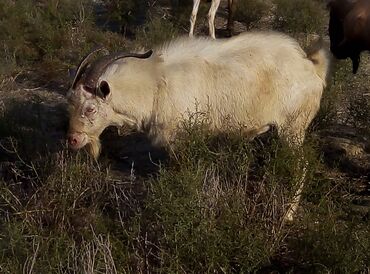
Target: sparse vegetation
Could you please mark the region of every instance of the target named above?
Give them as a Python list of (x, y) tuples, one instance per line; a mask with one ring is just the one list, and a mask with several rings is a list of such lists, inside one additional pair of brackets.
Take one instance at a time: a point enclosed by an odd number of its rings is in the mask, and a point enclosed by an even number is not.
[[(319, 133), (338, 124), (345, 124), (361, 130), (361, 137), (369, 136), (370, 106), (368, 94), (369, 83), (365, 73), (354, 78), (346, 61), (333, 68), (333, 76), (323, 97), (320, 112), (312, 125), (302, 152), (293, 150), (277, 137), (275, 130), (248, 142), (239, 131), (217, 136), (207, 130), (207, 114), (197, 113), (181, 125), (179, 136), (168, 156), (159, 164), (150, 157), (146, 164), (157, 167), (150, 175), (139, 172), (142, 164), (126, 155), (114, 154), (114, 146), (96, 163), (83, 152), (73, 153), (65, 148), (63, 134), (66, 128), (66, 112), (63, 94), (67, 88), (66, 70), (97, 43), (112, 49), (132, 49), (139, 46), (151, 47), (185, 33), (185, 24), (168, 15), (171, 11), (160, 1), (134, 6), (135, 1), (108, 1), (101, 12), (117, 6), (117, 13), (96, 18), (96, 2), (67, 0), (47, 1), (5, 0), (0, 3), (0, 89), (0, 231), (0, 273), (239, 273), (366, 273), (370, 268), (370, 258), (368, 190), (355, 188), (368, 182), (368, 175), (363, 171), (353, 175), (326, 164)], [(322, 33), (326, 23), (326, 14), (319, 1), (275, 0), (276, 10), (258, 0), (240, 2), (244, 9), (238, 12), (240, 22), (256, 24), (260, 17), (271, 11), (275, 14), (279, 29), (291, 32)], [(295, 165), (303, 152), (308, 162), (306, 184), (297, 218), (292, 224), (283, 224), (283, 217), (302, 171)], [(109, 30), (112, 22), (121, 24), (120, 34)], [(130, 154), (144, 154), (136, 142)], [(188, 7), (179, 5), (176, 14)], [(101, 18), (105, 19), (104, 24), (96, 24)], [(182, 16), (188, 20), (190, 13)], [(131, 38), (127, 30), (134, 32)]]
[(66, 69), (75, 63), (75, 59), (84, 54), (95, 45), (99, 44), (103, 44), (108, 48), (117, 48), (125, 43), (116, 34), (110, 33), (103, 33), (93, 25), (94, 19), (93, 8), (90, 1), (86, 0), (76, 1), (69, 0), (57, 1), (31, 1), (23, 0), (17, 1), (5, 0), (0, 3), (0, 15), (2, 19), (0, 23), (0, 28), (3, 30), (0, 35), (2, 43), (0, 49), (0, 74), (1, 80), (17, 73), (31, 70), (36, 71), (35, 75), (41, 83), (45, 78), (49, 80), (61, 77), (61, 71)]
[(273, 0), (276, 5), (275, 18), (275, 26), (278, 30), (282, 30), (286, 32), (295, 33), (317, 33), (321, 34), (325, 28), (322, 27), (325, 26), (325, 12), (322, 1), (314, 0), (298, 0), (294, 1), (288, 0)]
[(245, 23), (249, 26), (249, 25), (254, 24), (260, 20), (267, 13), (269, 8), (270, 8), (269, 4), (265, 1), (261, 0), (247, 1), (249, 0), (241, 0), (237, 2), (237, 6), (236, 11), (234, 17), (235, 20)]
[(178, 36), (178, 29), (169, 21), (156, 17), (151, 19), (137, 30), (138, 36), (136, 40), (137, 45), (148, 47), (153, 47), (175, 38)]
[(341, 64), (337, 63), (331, 68), (331, 72), (330, 81), (327, 87), (324, 91), (321, 102), (320, 109), (313, 122), (311, 125), (311, 128), (316, 130), (324, 128), (329, 126), (335, 123), (338, 119), (338, 110), (340, 109), (343, 96), (345, 96), (345, 87), (342, 85), (351, 79), (348, 79), (351, 77), (346, 70), (346, 64)]
[(366, 95), (360, 95), (362, 96), (352, 98), (352, 100), (350, 100), (349, 111), (351, 114), (350, 120), (351, 124), (355, 127), (360, 128), (367, 130), (369, 130), (368, 124), (370, 115), (370, 107), (369, 102), (365, 96)]

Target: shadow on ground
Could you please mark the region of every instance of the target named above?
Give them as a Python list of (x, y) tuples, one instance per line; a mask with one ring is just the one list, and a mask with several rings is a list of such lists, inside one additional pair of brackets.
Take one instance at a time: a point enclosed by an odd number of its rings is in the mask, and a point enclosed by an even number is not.
[(156, 173), (159, 169), (161, 165), (167, 162), (169, 156), (166, 150), (162, 147), (154, 146), (149, 139), (144, 133), (133, 133), (129, 135), (119, 136), (117, 129), (110, 127), (105, 130), (101, 136), (102, 144), (102, 153), (101, 158), (110, 162), (112, 170), (130, 174), (132, 172), (141, 177), (147, 177)]
[[(0, 163), (18, 161), (20, 156), (25, 161), (32, 161), (45, 157), (49, 154), (56, 153), (64, 149), (66, 145), (65, 139), (68, 128), (68, 115), (66, 102), (54, 97), (54, 93), (47, 96), (41, 92), (26, 93), (22, 95), (20, 91), (17, 97), (4, 99), (3, 104), (4, 111), (0, 117)], [(134, 171), (135, 175), (145, 177), (157, 172), (161, 164), (165, 162), (168, 157), (166, 151), (162, 148), (153, 146), (148, 138), (142, 133), (135, 133), (125, 136), (118, 136), (117, 129), (110, 127), (101, 135), (102, 145), (102, 154), (99, 161), (103, 163), (108, 163), (113, 171), (125, 174), (130, 174)]]

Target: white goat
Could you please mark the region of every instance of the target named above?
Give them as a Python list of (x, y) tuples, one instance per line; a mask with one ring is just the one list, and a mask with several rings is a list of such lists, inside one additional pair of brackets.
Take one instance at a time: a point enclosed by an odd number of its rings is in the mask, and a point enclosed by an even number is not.
[[(211, 6), (208, 15), (209, 33), (212, 38), (215, 39), (215, 29), (214, 22), (216, 13), (221, 1), (222, 0), (212, 0)], [(194, 30), (196, 19), (197, 14), (201, 0), (193, 0), (193, 7), (190, 19), (190, 26), (189, 37), (193, 37)], [(228, 21), (228, 26), (227, 26), (230, 36), (232, 35), (233, 29), (233, 15), (235, 11), (237, 0), (228, 0), (228, 8), (229, 12)]]
[[(76, 150), (88, 144), (91, 155), (97, 158), (100, 151), (99, 136), (106, 127), (112, 125), (117, 126), (130, 125), (147, 132), (154, 142), (169, 143), (174, 137), (180, 121), (196, 111), (208, 111), (214, 129), (222, 130), (231, 126), (258, 133), (265, 131), (271, 123), (276, 125), (280, 135), (284, 135), (294, 145), (301, 145), (307, 128), (319, 109), (321, 96), (326, 83), (326, 78), (329, 62), (325, 49), (319, 49), (308, 56), (301, 48), (295, 40), (285, 35), (274, 33), (257, 32), (242, 34), (234, 38), (217, 40), (201, 38), (195, 39), (183, 38), (172, 42), (156, 50), (154, 54), (150, 51), (143, 54), (121, 54), (107, 55), (91, 64), (91, 54), (81, 62), (71, 89), (68, 94), (71, 108), (70, 112), (69, 145)], [(303, 177), (298, 189), (296, 199), (287, 215), (287, 219), (291, 219), (297, 207), (303, 184)]]

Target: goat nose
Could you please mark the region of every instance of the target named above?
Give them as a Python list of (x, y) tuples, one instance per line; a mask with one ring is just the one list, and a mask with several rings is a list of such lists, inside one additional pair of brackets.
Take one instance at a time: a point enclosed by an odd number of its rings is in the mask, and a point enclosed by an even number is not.
[(68, 141), (71, 146), (75, 146), (77, 143), (78, 142), (76, 137), (72, 136), (69, 136), (68, 139)]

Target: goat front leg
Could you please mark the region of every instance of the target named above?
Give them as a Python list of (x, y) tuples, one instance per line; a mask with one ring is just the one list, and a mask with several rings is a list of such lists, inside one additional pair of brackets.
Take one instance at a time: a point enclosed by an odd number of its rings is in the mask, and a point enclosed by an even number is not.
[(190, 26), (189, 37), (193, 37), (194, 30), (197, 14), (199, 8), (200, 0), (193, 0), (193, 8), (190, 19)]
[(221, 0), (212, 0), (211, 8), (210, 9), (208, 15), (209, 33), (212, 38), (215, 39), (216, 39), (215, 34), (215, 28), (214, 24), (215, 16)]

